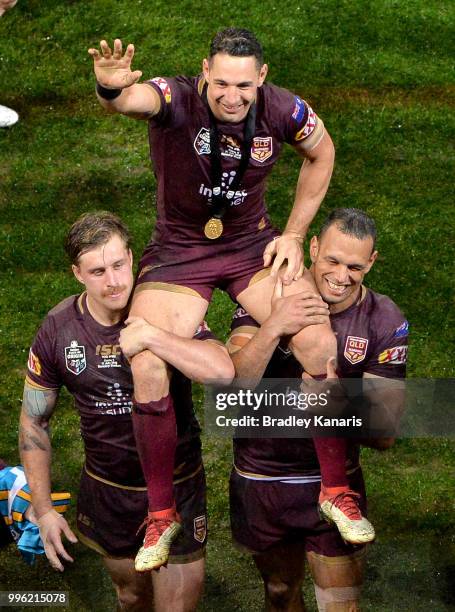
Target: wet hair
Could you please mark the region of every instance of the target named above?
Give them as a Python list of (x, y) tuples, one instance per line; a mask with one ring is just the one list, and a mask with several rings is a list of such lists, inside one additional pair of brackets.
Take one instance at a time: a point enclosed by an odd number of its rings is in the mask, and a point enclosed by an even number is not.
[(124, 241), (126, 248), (130, 249), (130, 243), (131, 239), (128, 228), (124, 224), (119, 217), (112, 213), (107, 211), (98, 211), (82, 214), (71, 227), (65, 241), (65, 250), (72, 264), (78, 265), (80, 256), (91, 250), (107, 243), (113, 235), (117, 235)]
[(245, 57), (254, 56), (259, 70), (263, 64), (263, 51), (261, 45), (253, 33), (246, 29), (237, 28), (233, 27), (229, 27), (217, 33), (211, 43), (209, 54), (209, 61), (218, 53), (224, 53), (236, 57)]
[(331, 212), (324, 222), (318, 236), (319, 242), (325, 233), (334, 223), (339, 231), (347, 235), (355, 237), (361, 240), (371, 237), (373, 241), (373, 251), (375, 245), (377, 234), (374, 220), (363, 211), (356, 208), (337, 208)]

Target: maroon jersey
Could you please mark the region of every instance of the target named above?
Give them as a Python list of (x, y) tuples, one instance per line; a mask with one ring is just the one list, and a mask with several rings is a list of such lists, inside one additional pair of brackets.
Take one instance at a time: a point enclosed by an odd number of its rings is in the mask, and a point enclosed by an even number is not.
[[(86, 293), (66, 299), (51, 310), (41, 326), (32, 344), (29, 355), (27, 383), (47, 389), (58, 389), (64, 385), (73, 396), (80, 416), (81, 430), (86, 456), (86, 468), (90, 474), (123, 486), (142, 487), (145, 483), (136, 449), (131, 417), (133, 386), (130, 367), (119, 346), (119, 334), (124, 322), (111, 326), (102, 326), (90, 314), (86, 305)], [(190, 473), (200, 462), (200, 428), (194, 413), (191, 395), (191, 382), (179, 372), (175, 370), (171, 384), (171, 393), (174, 400), (179, 438), (175, 461), (176, 477), (182, 477)], [(202, 340), (213, 336), (204, 323), (199, 328), (195, 337)]]
[[(202, 77), (191, 78), (181, 76), (173, 78), (157, 78), (148, 82), (161, 97), (161, 111), (149, 121), (149, 137), (152, 159), (157, 179), (157, 201), (158, 213), (154, 236), (154, 243), (180, 246), (182, 242), (188, 246), (207, 243), (203, 228), (209, 217), (212, 192), (210, 151), (210, 123), (205, 92), (205, 83)], [(217, 243), (230, 242), (271, 226), (265, 210), (264, 197), (267, 177), (277, 159), (284, 142), (295, 144), (311, 135), (317, 124), (317, 117), (305, 102), (287, 90), (266, 83), (258, 89), (257, 102), (256, 130), (251, 149), (249, 165), (223, 219), (224, 231)], [(222, 189), (227, 191), (233, 180), (240, 162), (244, 123), (218, 123), (222, 164)]]
[[(365, 372), (387, 378), (405, 378), (408, 337), (408, 324), (397, 306), (386, 296), (366, 290), (364, 298), (344, 311), (330, 316), (331, 325), (337, 339), (338, 359), (338, 370), (341, 378), (361, 378)], [(320, 470), (312, 439), (272, 439), (262, 440), (234, 439), (235, 465), (239, 473), (251, 477), (262, 475), (270, 477), (307, 477), (311, 480)], [(301, 378), (302, 368), (289, 350), (278, 347), (272, 357), (264, 374), (264, 378)], [(237, 308), (232, 324), (233, 331), (243, 326), (260, 327), (243, 309)], [(347, 470), (354, 469), (358, 464), (358, 445), (349, 444)]]

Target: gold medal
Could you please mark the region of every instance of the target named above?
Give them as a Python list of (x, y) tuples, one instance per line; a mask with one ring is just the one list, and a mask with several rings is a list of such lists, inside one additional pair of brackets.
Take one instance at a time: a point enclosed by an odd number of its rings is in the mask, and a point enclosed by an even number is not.
[(212, 240), (218, 238), (222, 235), (223, 231), (223, 225), (221, 219), (215, 217), (211, 217), (205, 225), (204, 229), (204, 233), (207, 238)]

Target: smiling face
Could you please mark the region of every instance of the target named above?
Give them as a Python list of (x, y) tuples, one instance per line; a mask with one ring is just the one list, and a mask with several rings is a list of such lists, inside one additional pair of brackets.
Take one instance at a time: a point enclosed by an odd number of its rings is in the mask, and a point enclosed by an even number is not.
[(334, 222), (323, 234), (320, 240), (315, 236), (311, 239), (310, 248), (310, 255), (313, 264), (311, 270), (318, 290), (321, 296), (329, 305), (331, 314), (343, 311), (356, 302), (360, 295), (360, 289), (364, 276), (371, 268), (377, 256), (377, 251), (373, 251), (373, 239), (369, 236), (363, 239), (341, 232)]
[(255, 56), (239, 57), (217, 52), (210, 60), (204, 59), (203, 64), (203, 71), (205, 79), (208, 85), (207, 90), (207, 97), (209, 105), (215, 117), (220, 121), (234, 123), (244, 120), (257, 95), (257, 90), (264, 82), (267, 72), (267, 67), (265, 63), (259, 70)]
[(123, 239), (115, 233), (105, 244), (87, 251), (79, 256), (77, 265), (71, 266), (77, 279), (85, 286), (87, 293), (87, 304), (91, 314), (100, 324), (109, 325), (119, 322), (127, 305), (133, 284), (132, 259), (131, 250), (127, 248)]

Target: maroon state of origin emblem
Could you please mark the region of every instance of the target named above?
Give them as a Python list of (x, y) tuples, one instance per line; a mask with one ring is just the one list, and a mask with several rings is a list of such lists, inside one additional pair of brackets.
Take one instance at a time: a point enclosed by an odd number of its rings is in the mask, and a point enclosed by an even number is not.
[(364, 360), (366, 355), (368, 343), (368, 339), (352, 336), (348, 336), (346, 340), (344, 352), (345, 357), (350, 363), (355, 365)]
[(253, 141), (251, 149), (251, 157), (256, 161), (262, 163), (271, 157), (273, 150), (271, 137), (262, 138), (256, 137)]
[(195, 540), (201, 543), (203, 543), (206, 537), (207, 533), (207, 527), (206, 518), (204, 514), (195, 518), (194, 519), (194, 531), (193, 535)]

